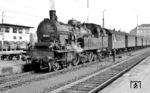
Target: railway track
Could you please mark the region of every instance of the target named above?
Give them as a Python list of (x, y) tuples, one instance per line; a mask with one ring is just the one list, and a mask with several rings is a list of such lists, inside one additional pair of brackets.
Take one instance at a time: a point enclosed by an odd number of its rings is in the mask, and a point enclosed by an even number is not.
[[(2, 91), (2, 92), (16, 87), (21, 86), (25, 84), (28, 84), (32, 82), (37, 81), (44, 80), (49, 78), (54, 77), (57, 75), (60, 75), (64, 73), (73, 71), (77, 69), (79, 70), (80, 69), (84, 67), (85, 67), (95, 64), (99, 63), (100, 62), (96, 62), (94, 63), (90, 63), (83, 65), (79, 65), (79, 66), (68, 69), (64, 69), (60, 71), (48, 73), (44, 73), (43, 75), (43, 73), (39, 73), (35, 74), (27, 72), (28, 73), (23, 73), (9, 76), (5, 76), (0, 78), (0, 91)], [(107, 66), (105, 67), (100, 68), (103, 69), (107, 67), (109, 66)], [(137, 52), (138, 54), (138, 51)]]
[(74, 71), (76, 69), (80, 69), (84, 67), (86, 67), (93, 64), (93, 65), (98, 63), (100, 62), (97, 62), (93, 63), (89, 63), (84, 65), (80, 65), (76, 67), (69, 68), (69, 69), (67, 68), (59, 71), (48, 73), (34, 73), (30, 72), (18, 74), (9, 76), (5, 76), (0, 78), (0, 91), (5, 91), (9, 89), (11, 89), (15, 87), (16, 87), (29, 83), (36, 81), (38, 81), (46, 79), (53, 77), (57, 76), (55, 75), (60, 75), (64, 73), (71, 72), (69, 71)]
[[(2, 76), (2, 77), (0, 77), (0, 84), (3, 84), (11, 81), (14, 81), (20, 78), (31, 77), (32, 74), (36, 75), (35, 73), (33, 73), (33, 71), (25, 72), (24, 73), (19, 73), (19, 74), (6, 75), (6, 76)], [(72, 68), (70, 68), (72, 71), (73, 69), (77, 69), (78, 68), (79, 69), (80, 67), (82, 67), (81, 65), (78, 65), (77, 67), (72, 67)], [(87, 66), (93, 64), (93, 63), (88, 63), (83, 66)], [(57, 72), (51, 72), (52, 75), (57, 74), (58, 73), (58, 71)], [(61, 72), (67, 71), (67, 69), (65, 69), (60, 71)], [(95, 64), (99, 62), (95, 62)], [(43, 75), (46, 76), (47, 74)], [(44, 73), (41, 73), (41, 74), (44, 74)], [(122, 53), (121, 55), (123, 55)], [(36, 73), (39, 74), (39, 73)], [(49, 73), (48, 73), (49, 74)]]
[(26, 73), (22, 73), (13, 75), (4, 76), (0, 78), (0, 84), (4, 84), (4, 83), (8, 82), (19, 79), (19, 78), (23, 77), (27, 77), (33, 73), (31, 72), (24, 72)]
[[(8, 82), (11, 82), (12, 81), (14, 82), (14, 81), (18, 81), (21, 78), (22, 80), (23, 78), (29, 78), (29, 77), (34, 79), (35, 77), (32, 76), (36, 76), (37, 79), (37, 76), (38, 76), (38, 79), (39, 77), (43, 77), (44, 76), (46, 77), (47, 75), (49, 76), (49, 75), (53, 75), (54, 76), (55, 74), (60, 74), (58, 72), (51, 72), (51, 74), (48, 73), (48, 74), (41, 73), (42, 75), (41, 76), (39, 75), (40, 73), (37, 73), (37, 74), (33, 73), (33, 71), (30, 71), (30, 72), (20, 73), (20, 74), (6, 75), (6, 76), (2, 76), (2, 77), (0, 77), (0, 86), (1, 84), (4, 84)], [(80, 64), (79, 66), (71, 68), (69, 70), (73, 70), (78, 68), (78, 69), (82, 67)], [(65, 72), (68, 71), (67, 69), (61, 70), (60, 73), (62, 72)], [(89, 63), (84, 65), (84, 66), (87, 66), (93, 64), (93, 63)], [(95, 64), (98, 62), (95, 62)], [(120, 54), (123, 55), (123, 54)], [(38, 74), (38, 75), (37, 74)]]
[[(148, 52), (144, 54), (137, 57), (135, 57), (127, 61), (127, 60), (123, 62), (116, 64), (110, 67), (98, 72), (86, 77), (74, 82), (59, 88), (49, 92), (50, 93), (96, 93), (108, 85), (129, 70), (138, 64), (143, 60), (150, 55), (150, 52), (149, 54)], [(43, 93), (45, 93), (44, 91)]]

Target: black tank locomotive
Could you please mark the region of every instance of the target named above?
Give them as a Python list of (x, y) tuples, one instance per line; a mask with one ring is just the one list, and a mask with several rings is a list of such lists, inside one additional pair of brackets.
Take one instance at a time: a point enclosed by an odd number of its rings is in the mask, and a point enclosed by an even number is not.
[(69, 20), (67, 24), (57, 21), (56, 11), (55, 10), (51, 10), (50, 13), (50, 19), (44, 19), (39, 25), (37, 30), (38, 42), (36, 43), (35, 44), (34, 48), (29, 49), (27, 53), (31, 58), (31, 62), (34, 69), (35, 70), (39, 70), (48, 69), (49, 71), (56, 70), (67, 67), (74, 66), (88, 62), (96, 61), (100, 59), (99, 57), (100, 57), (98, 53), (103, 49), (103, 50), (107, 48), (108, 45), (101, 41), (106, 37), (107, 37), (105, 30), (100, 27), (100, 26), (95, 24), (85, 23), (81, 24), (79, 21), (73, 20)]
[[(67, 25), (57, 20), (56, 11), (51, 9), (50, 14), (50, 19), (44, 19), (39, 25), (37, 30), (38, 42), (36, 43), (35, 44), (34, 48), (30, 48), (27, 53), (30, 57), (32, 66), (35, 71), (46, 69), (49, 71), (56, 70), (73, 66), (90, 62), (99, 61), (103, 55), (113, 54), (114, 49), (116, 53), (119, 53), (125, 51), (134, 49), (138, 47), (142, 47), (149, 46), (150, 44), (149, 42), (143, 46), (145, 44), (142, 44), (138, 45), (139, 40), (145, 40), (143, 39), (138, 39), (142, 37), (139, 37), (122, 32), (103, 28), (99, 25), (91, 23), (80, 23), (79, 21), (73, 20), (69, 20)], [(149, 37), (148, 39), (145, 41), (150, 41)]]

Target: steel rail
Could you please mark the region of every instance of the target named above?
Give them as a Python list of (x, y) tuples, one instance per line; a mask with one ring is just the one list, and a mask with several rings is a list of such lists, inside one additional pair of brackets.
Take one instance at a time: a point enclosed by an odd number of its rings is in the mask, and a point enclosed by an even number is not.
[[(75, 91), (78, 93), (95, 93), (109, 84), (115, 80), (126, 72), (128, 71), (136, 65), (138, 64), (148, 56), (150, 55), (150, 53), (146, 52), (148, 53), (141, 54), (128, 59), (123, 61), (124, 62), (120, 62), (107, 68), (95, 73), (91, 75), (86, 77), (74, 82), (59, 88), (49, 92), (50, 93), (71, 93), (72, 90), (72, 92)], [(94, 77), (100, 75), (101, 77), (103, 72), (103, 74), (105, 73), (105, 75), (109, 75), (109, 74), (104, 72), (107, 71), (112, 71), (110, 70), (115, 69), (115, 67), (119, 66), (123, 67), (122, 64), (127, 64), (128, 61), (128, 63), (127, 68), (126, 66), (125, 69), (121, 69), (121, 71), (117, 72), (117, 76), (116, 74), (114, 75), (110, 73), (111, 79), (110, 77), (107, 81), (106, 79), (105, 82), (103, 82), (97, 86), (87, 92), (88, 91), (84, 92), (85, 87), (84, 87), (83, 91), (80, 87), (83, 87), (78, 85), (81, 83), (82, 83), (89, 80), (90, 79)], [(131, 64), (132, 63), (133, 63), (132, 65), (130, 64), (129, 63), (132, 60)], [(87, 86), (86, 86), (87, 88), (91, 88)], [(79, 86), (79, 90), (77, 87)], [(118, 70), (120, 70), (119, 68)]]

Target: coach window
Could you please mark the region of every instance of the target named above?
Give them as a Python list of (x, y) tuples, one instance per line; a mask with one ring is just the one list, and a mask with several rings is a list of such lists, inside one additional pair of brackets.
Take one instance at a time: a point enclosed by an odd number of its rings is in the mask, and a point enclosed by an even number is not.
[(13, 36), (13, 39), (16, 39), (16, 36)]
[(11, 28), (7, 27), (5, 28), (5, 32), (9, 33), (10, 29)]
[(29, 28), (26, 28), (25, 31), (26, 34), (29, 34)]
[(13, 28), (13, 33), (17, 33), (17, 28)]
[(22, 37), (18, 37), (21, 39), (22, 39)]
[(24, 31), (23, 30), (22, 28), (19, 28), (19, 32), (20, 34)]

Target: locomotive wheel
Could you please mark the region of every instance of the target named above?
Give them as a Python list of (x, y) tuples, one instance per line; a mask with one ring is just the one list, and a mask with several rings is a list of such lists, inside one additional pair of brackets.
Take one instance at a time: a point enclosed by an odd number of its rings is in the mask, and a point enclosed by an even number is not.
[(87, 58), (85, 54), (82, 58), (81, 56), (81, 63), (83, 63), (83, 64), (87, 62)]
[(93, 62), (96, 62), (98, 59), (97, 55), (95, 53), (93, 56)]
[(55, 62), (52, 66), (53, 66), (53, 70), (56, 71), (60, 69), (60, 67), (59, 63)]
[(52, 71), (52, 67), (51, 63), (48, 63), (48, 71), (51, 72)]
[(81, 61), (83, 64), (88, 62), (88, 54), (83, 54), (81, 58)]
[(77, 66), (79, 64), (80, 60), (78, 57), (75, 57), (72, 61), (73, 66)]
[(98, 62), (102, 62), (101, 58), (102, 60), (102, 56), (99, 52), (97, 55), (97, 60)]
[(93, 59), (93, 53), (89, 53), (88, 57), (88, 61), (91, 63)]
[(96, 62), (98, 58), (96, 54), (90, 53), (88, 58), (89, 62)]

